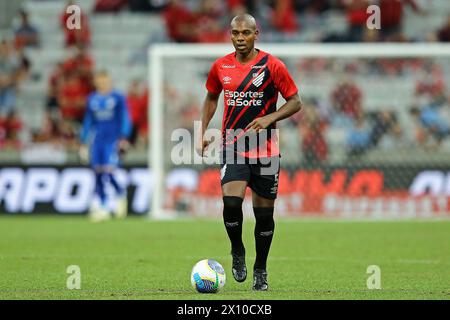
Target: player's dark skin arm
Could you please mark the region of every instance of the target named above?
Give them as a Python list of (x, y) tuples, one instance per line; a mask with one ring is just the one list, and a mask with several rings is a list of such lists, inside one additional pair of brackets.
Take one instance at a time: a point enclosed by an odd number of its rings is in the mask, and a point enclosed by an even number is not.
[(207, 129), (209, 124), (215, 113), (218, 105), (218, 101), (220, 94), (216, 94), (208, 92), (205, 98), (203, 105), (201, 121), (202, 124), (200, 136), (200, 140), (199, 144), (197, 148), (197, 152), (203, 157), (204, 150), (210, 142), (203, 139), (204, 134)]
[(258, 132), (260, 130), (266, 128), (273, 123), (287, 118), (300, 111), (302, 106), (302, 102), (299, 95), (295, 94), (287, 99), (285, 104), (278, 109), (277, 111), (256, 119), (247, 125), (246, 129), (254, 130)]

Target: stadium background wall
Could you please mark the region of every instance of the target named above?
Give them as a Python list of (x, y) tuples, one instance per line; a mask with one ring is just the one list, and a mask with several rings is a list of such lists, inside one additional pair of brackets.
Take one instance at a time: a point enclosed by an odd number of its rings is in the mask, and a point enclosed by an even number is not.
[[(279, 193), (277, 204), (277, 215), (284, 217), (323, 217), (343, 219), (361, 218), (378, 219), (429, 218), (450, 218), (450, 166), (409, 166), (387, 165), (375, 167), (358, 167), (352, 166), (320, 166), (312, 168), (291, 168), (282, 170), (280, 174)], [(78, 166), (21, 166), (7, 165), (0, 168), (0, 214), (86, 214), (90, 204), (94, 185), (94, 176), (89, 168)], [(189, 168), (173, 168), (166, 176), (167, 195), (164, 201), (166, 208), (179, 212), (180, 216), (219, 217), (222, 209), (218, 169), (197, 170)], [(117, 172), (119, 182), (128, 186), (129, 205), (130, 213), (134, 215), (144, 215), (149, 211), (149, 198), (152, 193), (152, 175), (145, 166), (128, 166)], [(246, 217), (252, 215), (251, 200), (248, 194), (243, 206)]]

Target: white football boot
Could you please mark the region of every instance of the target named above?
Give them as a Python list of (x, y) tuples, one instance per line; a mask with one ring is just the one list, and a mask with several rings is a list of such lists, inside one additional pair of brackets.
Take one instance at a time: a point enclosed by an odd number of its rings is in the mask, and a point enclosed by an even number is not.
[(111, 215), (109, 211), (105, 208), (102, 206), (92, 206), (89, 212), (89, 220), (92, 222), (97, 222), (106, 221), (111, 219)]
[(128, 211), (128, 203), (126, 195), (117, 199), (115, 211), (115, 217), (118, 219), (124, 219), (127, 217)]

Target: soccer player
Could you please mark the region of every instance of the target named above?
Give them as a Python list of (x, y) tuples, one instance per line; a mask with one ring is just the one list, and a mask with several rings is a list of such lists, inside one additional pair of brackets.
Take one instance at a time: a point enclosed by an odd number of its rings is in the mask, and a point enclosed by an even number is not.
[[(220, 93), (224, 90), (224, 101), (225, 105), (222, 124), (222, 145), (221, 182), (224, 208), (223, 217), (226, 230), (231, 243), (232, 265), (232, 273), (236, 281), (241, 282), (246, 281), (247, 273), (245, 258), (245, 249), (242, 239), (242, 228), (243, 218), (242, 205), (247, 186), (251, 187), (253, 208), (256, 221), (254, 232), (256, 251), (256, 258), (253, 269), (253, 290), (264, 291), (268, 289), (266, 263), (274, 232), (274, 206), (278, 188), (279, 160), (280, 156), (276, 136), (272, 134), (276, 127), (276, 122), (291, 116), (300, 110), (302, 105), (297, 88), (285, 65), (275, 57), (254, 47), (259, 34), (254, 18), (249, 14), (235, 16), (231, 23), (231, 38), (235, 51), (215, 61), (210, 70), (206, 84), (207, 93), (203, 106), (201, 140), (197, 150), (202, 156), (210, 141), (204, 140), (204, 134), (216, 110)], [(277, 102), (278, 92), (287, 101), (277, 110)], [(246, 140), (252, 134), (258, 136), (257, 146)]]
[[(109, 208), (107, 206), (107, 198), (105, 190), (105, 184), (108, 180), (115, 190), (118, 197), (115, 213), (117, 218), (124, 218), (127, 214), (127, 209), (126, 190), (120, 186), (113, 175), (114, 171), (119, 166), (120, 153), (125, 151), (128, 146), (128, 139), (131, 129), (131, 125), (125, 98), (122, 94), (113, 89), (111, 79), (107, 72), (101, 71), (95, 74), (94, 83), (97, 91), (89, 96), (81, 133), (81, 139), (82, 145), (80, 149), (80, 156), (90, 159), (90, 164), (95, 173), (95, 192), (101, 202), (99, 206), (91, 206), (90, 216), (93, 221), (105, 220), (110, 218)], [(87, 144), (90, 147), (88, 152)]]

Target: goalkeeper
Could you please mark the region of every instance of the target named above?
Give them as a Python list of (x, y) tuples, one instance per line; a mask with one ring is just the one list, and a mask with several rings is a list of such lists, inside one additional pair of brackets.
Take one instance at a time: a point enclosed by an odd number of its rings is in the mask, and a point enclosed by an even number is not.
[(129, 144), (128, 139), (131, 129), (131, 125), (125, 98), (122, 94), (113, 89), (111, 79), (109, 75), (106, 71), (101, 71), (95, 74), (94, 83), (97, 91), (89, 96), (81, 133), (81, 142), (80, 155), (82, 159), (88, 160), (95, 173), (95, 193), (101, 202), (97, 205), (91, 205), (90, 216), (93, 221), (97, 221), (109, 219), (111, 214), (107, 203), (107, 198), (105, 190), (105, 183), (109, 181), (115, 190), (118, 197), (115, 208), (115, 215), (119, 218), (124, 218), (127, 214), (127, 207), (126, 192), (125, 188), (121, 187), (113, 175), (119, 164), (120, 158), (120, 154), (128, 148)]

